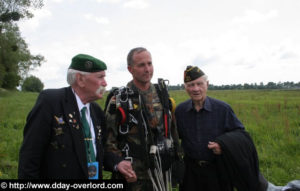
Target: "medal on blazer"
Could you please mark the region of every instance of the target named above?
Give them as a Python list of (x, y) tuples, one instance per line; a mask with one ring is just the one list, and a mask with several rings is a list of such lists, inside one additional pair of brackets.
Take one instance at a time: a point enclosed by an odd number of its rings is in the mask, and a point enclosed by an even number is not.
[(55, 116), (54, 117), (59, 125), (61, 125), (65, 124), (65, 123), (63, 119), (63, 117), (59, 117)]
[(69, 118), (69, 122), (72, 126), (73, 127), (77, 129), (78, 131), (79, 127), (79, 124), (78, 126), (77, 121), (74, 117), (73, 114), (74, 114), (75, 116), (75, 112), (74, 111), (72, 115), (70, 112), (68, 115), (70, 119)]
[(54, 128), (55, 136), (58, 136), (63, 134), (63, 130), (62, 125), (66, 124), (65, 123), (65, 120), (64, 122), (63, 117), (59, 117), (55, 116), (54, 117), (56, 121), (58, 126)]
[(101, 136), (101, 126), (97, 125), (96, 127), (98, 131), (97, 139), (100, 140)]

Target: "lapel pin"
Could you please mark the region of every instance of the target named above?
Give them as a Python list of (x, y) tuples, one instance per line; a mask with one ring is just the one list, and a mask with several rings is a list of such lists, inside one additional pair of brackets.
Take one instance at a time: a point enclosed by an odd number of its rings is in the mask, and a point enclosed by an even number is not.
[(54, 117), (59, 125), (61, 125), (65, 124), (65, 123), (62, 117), (60, 117), (54, 116)]

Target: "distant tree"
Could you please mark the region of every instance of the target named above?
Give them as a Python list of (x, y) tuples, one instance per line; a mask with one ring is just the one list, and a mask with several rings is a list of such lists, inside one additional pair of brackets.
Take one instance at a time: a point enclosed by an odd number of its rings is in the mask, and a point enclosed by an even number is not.
[(23, 79), (27, 77), (28, 72), (34, 68), (41, 65), (45, 61), (43, 56), (39, 55), (32, 55), (29, 50), (28, 46), (22, 37), (21, 37), (19, 29), (17, 25), (7, 23), (3, 25), (6, 30), (0, 37), (0, 46), (1, 44), (0, 51), (0, 75), (1, 73), (0, 82), (0, 87), (7, 89), (13, 89), (17, 87)]
[(34, 68), (41, 65), (45, 61), (43, 56), (39, 55), (32, 55), (29, 50), (28, 46), (20, 34), (19, 28), (15, 22), (23, 18), (31, 18), (34, 16), (31, 12), (32, 8), (41, 8), (43, 5), (43, 0), (1, 0), (0, 3), (0, 88), (13, 89), (17, 87), (23, 79), (27, 77), (28, 72)]
[(23, 18), (31, 18), (34, 16), (33, 15), (29, 9), (32, 8), (41, 8), (43, 5), (43, 0), (1, 0), (0, 3), (0, 20), (1, 22), (5, 22), (18, 21)]
[(44, 85), (39, 78), (38, 78), (34, 76), (29, 76), (31, 77), (27, 77), (24, 81), (22, 85), (22, 91), (39, 92), (43, 91)]
[[(278, 82), (277, 84), (273, 82), (268, 82), (265, 86), (262, 81), (261, 83), (260, 81), (259, 85), (256, 83), (252, 84), (254, 83), (248, 84), (249, 83), (244, 83), (244, 85), (240, 84), (222, 85), (217, 85), (209, 84), (208, 89), (211, 90), (221, 90), (240, 89), (300, 89), (300, 82), (297, 83), (293, 82)], [(172, 87), (168, 89), (172, 90), (176, 90), (176, 86), (170, 86), (168, 87)], [(182, 89), (184, 89), (184, 85), (182, 83), (181, 88)]]
[(268, 82), (266, 85), (266, 88), (269, 89), (277, 89), (277, 87), (276, 83), (272, 82)]

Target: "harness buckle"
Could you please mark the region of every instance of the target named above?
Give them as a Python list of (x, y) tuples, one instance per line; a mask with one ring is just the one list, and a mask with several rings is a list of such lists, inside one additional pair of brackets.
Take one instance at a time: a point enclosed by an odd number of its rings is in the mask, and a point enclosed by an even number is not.
[(129, 112), (129, 122), (131, 122), (137, 125), (138, 123), (137, 119), (131, 114)]
[(129, 131), (129, 127), (130, 126), (126, 125), (126, 129), (124, 132), (122, 129), (122, 125), (120, 125), (119, 128), (119, 132), (124, 135), (125, 133), (126, 135)]
[(133, 157), (130, 157), (128, 153), (129, 151), (129, 145), (126, 143), (122, 150), (122, 152), (125, 152), (125, 158), (124, 159), (131, 162), (132, 164), (133, 160)]
[(124, 158), (126, 160), (131, 162), (132, 164), (133, 162), (133, 157), (130, 157), (128, 156)]

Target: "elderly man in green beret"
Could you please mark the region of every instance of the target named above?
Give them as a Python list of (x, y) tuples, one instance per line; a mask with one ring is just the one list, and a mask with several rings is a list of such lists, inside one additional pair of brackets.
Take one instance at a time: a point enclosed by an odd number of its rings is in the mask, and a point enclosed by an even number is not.
[(131, 164), (125, 161), (121, 161), (119, 157), (104, 152), (103, 148), (106, 136), (105, 127), (106, 126), (104, 114), (99, 105), (93, 101), (102, 98), (107, 84), (105, 78), (106, 64), (102, 61), (89, 55), (79, 54), (73, 57), (68, 70), (67, 77), (67, 81), (70, 86), (58, 89), (48, 89), (41, 92), (32, 110), (28, 115), (26, 124), (24, 130), (24, 137), (19, 156), (19, 162), (18, 177), (22, 179), (27, 179), (31, 178), (38, 179), (102, 179), (102, 171), (103, 167), (112, 171), (116, 164), (126, 176), (131, 176)]

